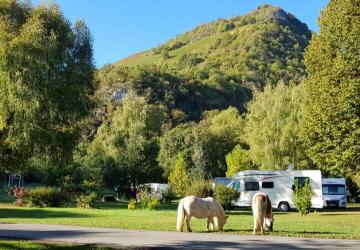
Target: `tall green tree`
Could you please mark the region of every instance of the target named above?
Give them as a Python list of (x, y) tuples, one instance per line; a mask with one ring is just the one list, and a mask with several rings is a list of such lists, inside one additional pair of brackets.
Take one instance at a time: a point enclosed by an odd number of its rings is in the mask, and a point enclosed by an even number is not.
[(0, 2), (0, 167), (20, 169), (28, 164), (28, 159), (34, 157), (51, 159), (56, 164), (67, 162), (71, 157), (73, 148), (79, 136), (79, 123), (87, 114), (93, 103), (91, 97), (94, 90), (93, 72), (94, 68), (92, 53), (92, 42), (90, 33), (84, 22), (80, 21), (73, 26), (63, 16), (58, 6), (53, 4), (43, 5), (33, 8), (24, 1), (12, 0), (5, 0)]
[(249, 156), (248, 150), (244, 149), (239, 145), (235, 145), (237, 146), (230, 152), (226, 155), (226, 166), (227, 164), (226, 176), (229, 177), (233, 176), (235, 174), (240, 171), (252, 169), (254, 168)]
[(360, 0), (331, 0), (326, 8), (321, 13), (319, 20), (320, 33), (314, 35), (305, 55), (305, 63), (308, 76), (305, 82), (306, 97), (303, 120), (301, 127), (301, 135), (307, 146), (307, 153), (320, 169), (334, 175), (341, 175), (350, 176), (360, 170), (360, 53)]
[(251, 160), (262, 168), (267, 169), (285, 169), (289, 163), (294, 163), (296, 168), (306, 168), (308, 167), (303, 147), (298, 135), (299, 125), (301, 118), (301, 111), (303, 96), (302, 85), (294, 86), (287, 86), (283, 84), (278, 84), (275, 88), (267, 86), (264, 91), (256, 93), (253, 100), (249, 104), (244, 136), (246, 141), (250, 145), (249, 153)]
[(148, 104), (144, 97), (140, 97), (129, 95), (122, 100), (122, 103), (115, 112), (111, 120), (100, 127), (96, 137), (86, 150), (84, 157), (78, 160), (87, 168), (100, 168), (98, 171), (103, 179), (106, 186), (111, 187), (115, 185), (122, 187), (132, 184), (138, 184), (151, 181), (161, 181), (162, 170), (158, 165), (156, 159), (159, 150), (158, 139), (162, 132), (161, 130), (166, 118), (161, 106)]
[(185, 196), (187, 190), (189, 185), (189, 177), (187, 171), (187, 164), (184, 156), (183, 153), (179, 153), (175, 162), (175, 164), (172, 171), (171, 172), (169, 177), (169, 181), (172, 191), (175, 195), (175, 196), (180, 198), (181, 197)]

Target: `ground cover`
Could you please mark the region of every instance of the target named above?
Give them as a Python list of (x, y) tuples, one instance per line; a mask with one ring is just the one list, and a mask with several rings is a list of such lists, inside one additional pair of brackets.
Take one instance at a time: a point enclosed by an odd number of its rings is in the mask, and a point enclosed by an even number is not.
[[(171, 231), (175, 230), (177, 203), (167, 204), (162, 205), (156, 210), (151, 211), (146, 209), (128, 210), (126, 202), (99, 202), (96, 209), (82, 209), (73, 207), (63, 208), (31, 208), (23, 207), (21, 208), (13, 206), (9, 200), (0, 201), (0, 223), (30, 223), (71, 225), (128, 229), (154, 230)], [(318, 238), (327, 238), (360, 239), (360, 227), (357, 225), (360, 220), (360, 204), (350, 204), (349, 208), (343, 209), (320, 210), (311, 212), (308, 216), (301, 216), (296, 212), (283, 213), (275, 211), (275, 219), (274, 232), (266, 233), (273, 235)], [(239, 209), (231, 212), (228, 222), (225, 226), (225, 233), (248, 234), (252, 234), (252, 213), (250, 209)], [(192, 219), (191, 224), (195, 232), (205, 232), (205, 220)]]

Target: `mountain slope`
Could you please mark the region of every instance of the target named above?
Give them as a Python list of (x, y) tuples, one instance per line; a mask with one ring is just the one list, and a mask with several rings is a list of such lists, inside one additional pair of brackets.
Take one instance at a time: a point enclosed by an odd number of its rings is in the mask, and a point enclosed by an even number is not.
[(255, 89), (261, 90), (266, 84), (276, 85), (279, 81), (283, 81), (287, 84), (293, 82), (298, 84), (305, 74), (303, 62), (303, 54), (311, 35), (306, 25), (290, 14), (279, 8), (269, 5), (263, 5), (246, 15), (227, 19), (220, 19), (205, 25), (201, 25), (157, 47), (144, 52), (141, 52), (100, 69), (97, 78), (101, 87), (98, 93), (111, 99), (111, 93), (118, 91), (126, 92), (131, 90), (140, 95), (145, 95), (150, 102), (162, 104), (167, 108), (169, 114), (174, 110), (179, 110), (183, 112), (185, 117), (191, 120), (198, 120), (204, 110), (223, 109), (235, 105), (241, 112), (245, 111), (245, 105), (251, 98), (251, 91)]
[(304, 73), (304, 68), (302, 62), (303, 52), (309, 41), (311, 34), (306, 25), (302, 23), (292, 15), (279, 8), (268, 5), (264, 5), (249, 14), (229, 19), (220, 19), (206, 25), (202, 25), (173, 39), (158, 47), (129, 57), (119, 61), (113, 66), (131, 66), (149, 64), (166, 65), (175, 72), (192, 70), (198, 73), (202, 81), (213, 83), (217, 79), (209, 79), (208, 72), (233, 77), (236, 82), (254, 85), (261, 89), (268, 80), (274, 85), (280, 80), (287, 82), (291, 80), (297, 81)]

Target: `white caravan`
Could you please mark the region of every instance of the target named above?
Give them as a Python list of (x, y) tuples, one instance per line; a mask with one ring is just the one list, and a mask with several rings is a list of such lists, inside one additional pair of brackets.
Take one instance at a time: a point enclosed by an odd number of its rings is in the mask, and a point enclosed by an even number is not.
[(323, 208), (325, 204), (322, 195), (322, 179), (320, 170), (270, 170), (266, 171), (254, 170), (248, 170), (239, 172), (231, 178), (235, 179), (227, 186), (240, 192), (240, 198), (234, 202), (234, 206), (251, 207), (252, 197), (258, 192), (263, 192), (269, 195), (273, 207), (285, 212), (292, 208), (295, 208), (293, 193), (295, 180), (298, 180), (299, 185), (304, 185), (305, 181), (310, 181), (310, 184), (314, 192), (314, 195), (311, 200), (313, 208)]
[(345, 208), (347, 205), (347, 196), (346, 183), (345, 178), (323, 178), (322, 181), (322, 187), (323, 197), (326, 203), (327, 208), (328, 207), (340, 207)]

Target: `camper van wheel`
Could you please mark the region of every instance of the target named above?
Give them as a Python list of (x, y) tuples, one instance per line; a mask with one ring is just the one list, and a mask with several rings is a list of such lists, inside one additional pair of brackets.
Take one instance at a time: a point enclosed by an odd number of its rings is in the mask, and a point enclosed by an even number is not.
[(280, 211), (284, 212), (288, 212), (290, 208), (290, 206), (288, 202), (280, 202), (278, 207)]

